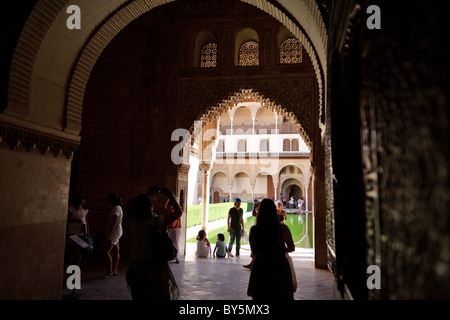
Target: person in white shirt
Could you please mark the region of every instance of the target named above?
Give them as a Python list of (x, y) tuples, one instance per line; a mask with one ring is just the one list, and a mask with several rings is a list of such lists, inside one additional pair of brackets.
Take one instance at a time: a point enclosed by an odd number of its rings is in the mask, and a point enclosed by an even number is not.
[[(119, 247), (119, 240), (123, 233), (122, 225), (123, 213), (122, 206), (122, 202), (119, 196), (113, 192), (108, 195), (108, 201), (112, 207), (109, 215), (107, 219), (107, 235), (106, 240), (108, 244), (109, 242), (109, 247), (105, 255), (107, 259), (108, 263), (108, 270), (106, 274), (101, 277), (103, 278), (109, 278), (118, 274), (118, 265), (120, 256)], [(114, 248), (114, 259), (110, 254)]]

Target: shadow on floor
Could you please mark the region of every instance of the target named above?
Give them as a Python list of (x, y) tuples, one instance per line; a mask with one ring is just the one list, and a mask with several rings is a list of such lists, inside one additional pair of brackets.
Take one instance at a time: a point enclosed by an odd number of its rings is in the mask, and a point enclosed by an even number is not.
[[(227, 258), (223, 259), (211, 258), (195, 258), (195, 244), (188, 244), (186, 257), (185, 255), (179, 264), (169, 263), (178, 285), (180, 293), (179, 300), (251, 300), (251, 297), (247, 296), (247, 289), (250, 271), (242, 266), (250, 262), (250, 250), (244, 246), (241, 250), (241, 258)], [(72, 296), (73, 290), (67, 289), (66, 282), (68, 275), (64, 277), (62, 292), (62, 299), (74, 298), (78, 300), (132, 300), (126, 285), (125, 274), (129, 263), (127, 257), (121, 257), (118, 275), (107, 279), (100, 279), (107, 272), (106, 261), (103, 257), (88, 257), (83, 259), (80, 267), (81, 273), (81, 290), (75, 290), (75, 297)], [(296, 251), (290, 254), (293, 259), (297, 276), (298, 288), (294, 296), (295, 300), (335, 300), (334, 278), (328, 270), (314, 268), (313, 249), (296, 249)]]

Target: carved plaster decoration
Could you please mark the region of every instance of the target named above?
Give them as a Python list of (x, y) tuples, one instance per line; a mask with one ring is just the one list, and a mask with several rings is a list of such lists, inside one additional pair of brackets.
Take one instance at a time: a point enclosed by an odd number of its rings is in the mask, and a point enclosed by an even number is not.
[[(78, 134), (81, 130), (82, 106), (86, 86), (93, 67), (103, 51), (116, 35), (130, 23), (145, 13), (159, 6), (173, 2), (169, 0), (136, 0), (125, 3), (99, 24), (95, 31), (89, 38), (80, 52), (78, 59), (74, 63), (73, 72), (67, 83), (68, 89), (65, 110), (64, 131), (71, 134)], [(8, 105), (5, 113), (23, 118), (30, 113), (30, 97), (33, 68), (41, 44), (53, 27), (52, 24), (65, 8), (68, 2), (67, 0), (49, 0), (47, 1), (38, 1), (25, 24), (12, 60), (10, 75), (10, 85), (8, 91)], [(244, 2), (253, 5), (269, 14), (285, 25), (300, 41), (304, 46), (306, 51), (311, 57), (318, 83), (318, 92), (319, 120), (322, 112), (324, 83), (321, 68), (326, 68), (322, 58), (318, 57), (312, 43), (305, 33), (299, 26), (298, 22), (294, 22), (281, 10), (269, 2), (258, 0), (241, 0)], [(326, 34), (320, 14), (312, 0), (301, 2), (313, 16), (321, 32), (321, 39), (326, 42)]]
[[(314, 111), (315, 100), (314, 79), (310, 77), (299, 77), (294, 79), (284, 80), (280, 79), (266, 80), (231, 81), (221, 80), (188, 80), (182, 81), (182, 109), (180, 122), (182, 127), (189, 128), (190, 133), (194, 135), (199, 133), (199, 130), (214, 118), (218, 118), (223, 113), (240, 103), (249, 102), (259, 102), (262, 106), (273, 110), (295, 123), (300, 134), (310, 150), (314, 131)], [(204, 125), (194, 128), (195, 121), (199, 121)]]
[(35, 131), (10, 125), (4, 123), (0, 123), (0, 147), (16, 151), (29, 152), (35, 154), (69, 160), (72, 160), (74, 153), (80, 144), (78, 143)]

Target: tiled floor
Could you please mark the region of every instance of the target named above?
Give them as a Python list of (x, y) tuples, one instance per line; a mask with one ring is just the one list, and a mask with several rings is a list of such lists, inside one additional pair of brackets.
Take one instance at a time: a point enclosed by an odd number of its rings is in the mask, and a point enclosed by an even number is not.
[[(244, 246), (241, 250), (241, 257), (228, 259), (206, 258), (195, 258), (195, 244), (188, 244), (186, 255), (179, 264), (169, 263), (177, 282), (180, 292), (179, 300), (251, 300), (251, 297), (247, 296), (247, 289), (250, 271), (242, 266), (250, 262), (249, 249)], [(131, 300), (130, 295), (126, 286), (125, 273), (129, 263), (125, 258), (120, 261), (119, 275), (106, 279), (99, 278), (106, 270), (106, 260), (94, 258), (87, 258), (81, 264), (81, 289), (75, 291), (78, 300)], [(315, 269), (313, 263), (313, 254), (311, 249), (298, 249), (290, 254), (294, 261), (297, 276), (298, 288), (293, 297), (297, 300), (335, 300), (334, 278), (328, 270)], [(62, 293), (64, 298), (71, 297), (72, 291), (68, 290), (64, 282)]]

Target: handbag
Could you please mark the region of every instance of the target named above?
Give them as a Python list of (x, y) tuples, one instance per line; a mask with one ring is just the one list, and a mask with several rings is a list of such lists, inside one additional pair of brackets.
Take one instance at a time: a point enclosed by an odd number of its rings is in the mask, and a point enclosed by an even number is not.
[(153, 231), (153, 250), (152, 257), (154, 262), (167, 262), (175, 259), (178, 252), (176, 248), (173, 245), (172, 241), (169, 236), (166, 227), (160, 234), (158, 231), (158, 225), (159, 224), (155, 223), (155, 227)]
[(285, 253), (286, 258), (288, 261), (290, 267), (292, 279), (293, 291), (294, 293), (297, 289), (297, 281), (295, 269), (294, 267), (292, 258), (290, 257), (288, 252)]

